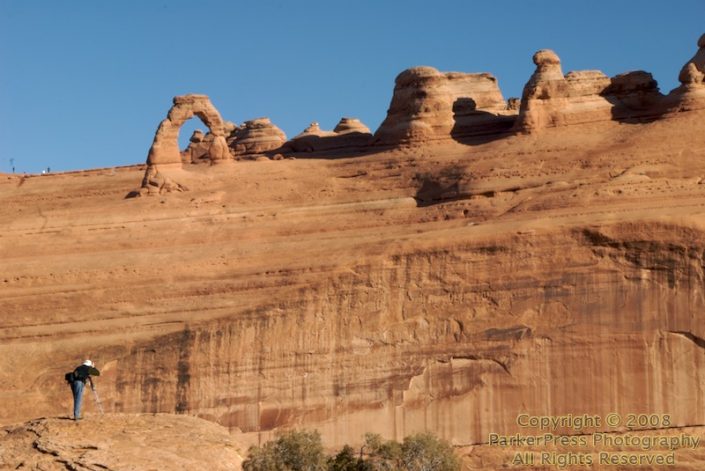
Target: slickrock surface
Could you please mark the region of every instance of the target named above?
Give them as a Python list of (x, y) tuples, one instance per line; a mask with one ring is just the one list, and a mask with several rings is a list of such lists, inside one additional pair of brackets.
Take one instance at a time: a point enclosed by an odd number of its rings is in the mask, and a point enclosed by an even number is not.
[(286, 141), (286, 137), (284, 133), (266, 117), (263, 117), (245, 122), (242, 127), (235, 131), (235, 138), (230, 144), (234, 155), (239, 156), (258, 154), (277, 149), (283, 145)]
[(227, 429), (212, 423), (188, 416), (163, 414), (150, 415), (109, 414), (104, 416), (91, 415), (77, 423), (65, 417), (36, 419), (22, 425), (10, 426), (0, 430), (0, 469), (41, 470), (45, 471), (86, 470), (176, 470), (180, 469), (234, 471), (241, 469), (242, 458)]

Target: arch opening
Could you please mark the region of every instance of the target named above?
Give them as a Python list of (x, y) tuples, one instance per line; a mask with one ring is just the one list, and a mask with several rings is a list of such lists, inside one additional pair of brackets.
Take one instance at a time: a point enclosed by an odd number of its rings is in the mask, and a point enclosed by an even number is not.
[(219, 113), (206, 95), (190, 95), (176, 96), (173, 100), (173, 106), (169, 111), (166, 119), (161, 122), (158, 128), (152, 145), (150, 149), (147, 161), (149, 165), (162, 164), (182, 164), (182, 155), (179, 144), (180, 129), (186, 122), (195, 116), (199, 118), (207, 128), (212, 138), (202, 146), (207, 146), (204, 156), (212, 162), (222, 161), (231, 157), (225, 138), (224, 123)]

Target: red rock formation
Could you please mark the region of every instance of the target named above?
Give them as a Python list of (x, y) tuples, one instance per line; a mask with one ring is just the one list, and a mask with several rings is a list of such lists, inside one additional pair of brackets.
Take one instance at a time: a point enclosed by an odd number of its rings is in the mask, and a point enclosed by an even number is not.
[(215, 424), (192, 417), (165, 414), (149, 415), (110, 414), (102, 416), (91, 415), (78, 424), (66, 418), (42, 418), (23, 424), (0, 429), (0, 469), (52, 470), (170, 470), (183, 469), (203, 471), (237, 471), (241, 469), (242, 458), (226, 429)]
[(685, 64), (679, 75), (681, 86), (672, 91), (667, 98), (668, 107), (670, 112), (676, 112), (693, 110), (705, 108), (705, 34), (699, 38), (697, 45), (699, 49), (690, 61)]
[(703, 83), (705, 76), (705, 34), (703, 34), (697, 42), (698, 50), (691, 60), (683, 67), (679, 76), (680, 81), (684, 84), (691, 83)]
[[(103, 371), (98, 382), (106, 408), (114, 412), (174, 412), (195, 415), (226, 426), (246, 444), (264, 441), (283, 428), (318, 428), (328, 446), (359, 443), (366, 431), (397, 439), (427, 429), (462, 446), (485, 442), (489, 433), (528, 433), (515, 422), (518, 413), (550, 415), (649, 412), (670, 415), (673, 428), (660, 427), (658, 433), (671, 434), (705, 423), (705, 156), (704, 109), (681, 105), (701, 91), (697, 59), (688, 64), (682, 87), (668, 96), (682, 107), (652, 122), (623, 125), (619, 113), (647, 102), (656, 92), (649, 74), (632, 73), (607, 79), (598, 72), (562, 73), (556, 54), (537, 54), (537, 69), (523, 98), (521, 121), (529, 131), (552, 125), (552, 130), (534, 135), (519, 134), (470, 148), (448, 138), (448, 77), (425, 69), (404, 75), (392, 108), (408, 118), (398, 134), (410, 138), (434, 136), (434, 142), (416, 141), (417, 147), (379, 148), (362, 158), (282, 160), (271, 165), (242, 162), (217, 167), (164, 168), (149, 174), (160, 197), (123, 201), (123, 195), (142, 177), (143, 167), (0, 180), (1, 263), (0, 332), (0, 424), (67, 412), (71, 401), (62, 373), (89, 355)], [(490, 460), (503, 453), (475, 447), (484, 469), (500, 469), (506, 462)], [(164, 187), (175, 171), (190, 191), (165, 193)], [(702, 465), (702, 448), (691, 456)]]
[(348, 151), (357, 150), (370, 144), (372, 137), (369, 128), (356, 118), (343, 117), (336, 126), (333, 131), (327, 131), (321, 130), (319, 124), (316, 122), (311, 123), (304, 131), (286, 143), (283, 149), (287, 151), (296, 152), (310, 152), (326, 150), (347, 149)]
[(507, 124), (511, 125), (515, 111), (509, 109), (497, 85), (496, 79), (491, 74), (469, 74), (454, 72), (442, 73), (431, 67), (415, 67), (402, 72), (396, 77), (394, 92), (387, 116), (375, 134), (375, 140), (378, 144), (393, 145), (404, 143), (415, 143), (450, 137), (452, 132), (459, 136), (506, 130)]
[[(378, 432), (395, 439), (427, 428), (460, 445), (485, 441), (489, 432), (515, 433), (517, 412), (550, 414), (652, 411), (671, 414), (677, 427), (705, 422), (700, 402), (705, 385), (703, 257), (705, 174), (703, 111), (680, 112), (649, 124), (624, 126), (608, 121), (556, 128), (539, 136), (520, 135), (472, 148), (449, 141), (426, 147), (383, 150), (360, 159), (282, 160), (272, 165), (240, 163), (221, 167), (191, 166), (178, 177), (191, 190), (124, 202), (122, 195), (140, 179), (141, 169), (29, 178), (20, 187), (15, 180), (0, 180), (2, 287), (0, 329), (0, 422), (7, 425), (41, 415), (66, 414), (71, 401), (62, 373), (88, 355), (102, 370), (98, 383), (106, 409), (115, 412), (175, 412), (193, 414), (230, 427), (245, 445), (267, 439), (284, 427), (320, 428), (327, 445), (357, 444), (365, 432)], [(418, 204), (423, 187), (441, 189), (427, 205)]]
[(350, 117), (343, 117), (338, 123), (335, 127), (333, 131), (338, 134), (344, 134), (354, 132), (366, 134), (370, 134), (370, 129), (365, 125), (359, 119)]
[(234, 155), (240, 157), (249, 156), (253, 156), (278, 149), (286, 142), (286, 135), (266, 117), (264, 117), (244, 122), (242, 127), (236, 130), (234, 134), (234, 139), (229, 142)]
[(196, 129), (189, 139), (189, 143), (186, 149), (181, 152), (182, 160), (183, 163), (194, 163), (208, 159), (210, 158), (208, 152), (214, 136), (210, 133), (204, 134), (202, 130)]
[(558, 56), (552, 50), (540, 50), (534, 55), (533, 60), (537, 67), (524, 89), (520, 110), (515, 129), (520, 132), (532, 132), (548, 127), (562, 126), (589, 122), (652, 117), (662, 113), (661, 103), (662, 97), (658, 90), (657, 83), (650, 74), (640, 71), (623, 74), (610, 78), (599, 71), (587, 71), (569, 72), (564, 77)]
[(208, 157), (213, 162), (221, 161), (230, 158), (225, 139), (224, 123), (220, 115), (206, 95), (191, 94), (174, 97), (172, 107), (169, 111), (166, 119), (161, 122), (158, 128), (146, 162), (150, 165), (179, 164), (182, 162), (178, 141), (179, 130), (185, 121), (197, 115), (210, 130), (213, 140), (208, 150)]

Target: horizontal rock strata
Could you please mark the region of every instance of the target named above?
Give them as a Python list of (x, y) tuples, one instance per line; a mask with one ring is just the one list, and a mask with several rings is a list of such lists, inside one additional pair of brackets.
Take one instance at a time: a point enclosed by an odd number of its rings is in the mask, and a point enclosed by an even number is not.
[(387, 116), (375, 134), (375, 142), (384, 145), (393, 145), (403, 143), (411, 143), (450, 137), (452, 133), (459, 136), (505, 130), (512, 122), (516, 111), (511, 109), (504, 100), (494, 77), (489, 74), (468, 74), (455, 72), (443, 73), (431, 67), (415, 67), (402, 72), (396, 77), (394, 92)]
[(524, 88), (519, 115), (514, 128), (520, 132), (533, 132), (544, 128), (600, 121), (653, 117), (662, 113), (662, 98), (656, 82), (650, 74), (640, 71), (618, 75), (611, 78), (599, 71), (586, 71), (570, 72), (564, 76), (558, 56), (552, 50), (540, 50), (533, 57), (536, 70)]
[(232, 151), (235, 156), (244, 156), (256, 154), (260, 154), (280, 148), (286, 141), (286, 136), (277, 126), (273, 124), (269, 118), (263, 117), (247, 121), (238, 129), (234, 133), (234, 138), (230, 143)]

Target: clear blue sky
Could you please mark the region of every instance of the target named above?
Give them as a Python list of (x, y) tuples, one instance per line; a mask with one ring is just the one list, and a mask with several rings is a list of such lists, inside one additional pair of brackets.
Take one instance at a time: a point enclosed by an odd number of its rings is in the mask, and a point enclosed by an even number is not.
[[(445, 71), (492, 72), (498, 79), (505, 97), (518, 96), (533, 70), (532, 53), (541, 48), (553, 48), (562, 59), (564, 70), (599, 69), (610, 75), (640, 69), (652, 72), (665, 93), (676, 86), (679, 68), (694, 54), (698, 37), (705, 32), (705, 0), (666, 1), (530, 1), (373, 1), (196, 1), (174, 0), (66, 1), (0, 0), (0, 171), (9, 171), (9, 158), (14, 158), (17, 171), (37, 172), (46, 167), (58, 170), (100, 167), (144, 162), (157, 124), (163, 119), (175, 94), (207, 93), (224, 118), (237, 122), (267, 115), (291, 137), (314, 120), (331, 129), (341, 116), (356, 116), (375, 129), (384, 117), (392, 94), (394, 77), (403, 69), (417, 65), (430, 65)], [(194, 127), (205, 127), (194, 118), (183, 127), (180, 139), (184, 144)]]

